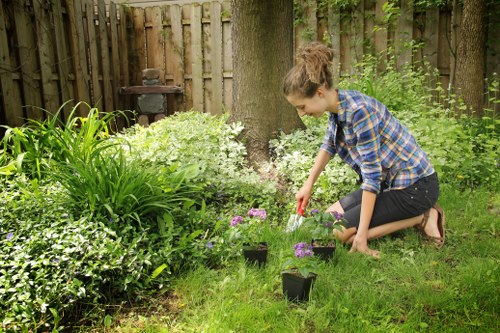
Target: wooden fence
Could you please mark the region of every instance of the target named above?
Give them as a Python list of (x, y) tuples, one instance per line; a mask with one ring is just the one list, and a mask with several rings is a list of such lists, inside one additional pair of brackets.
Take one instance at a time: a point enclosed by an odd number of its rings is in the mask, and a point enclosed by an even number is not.
[[(55, 112), (66, 100), (86, 101), (104, 111), (134, 108), (134, 100), (118, 95), (119, 87), (142, 84), (141, 69), (153, 67), (161, 70), (160, 84), (181, 86), (185, 92), (183, 98), (175, 104), (169, 103), (170, 111), (194, 110), (216, 114), (232, 109), (232, 88), (231, 9), (229, 0), (218, 0), (181, 3), (177, 1), (167, 5), (144, 8), (118, 5), (100, 0), (0, 0), (0, 124), (21, 125), (26, 118), (43, 119), (43, 113), (37, 106)], [(397, 64), (414, 63), (424, 59), (439, 70), (442, 84), (445, 89), (454, 74), (456, 45), (461, 14), (460, 7), (439, 9), (418, 12), (413, 9), (411, 0), (400, 0), (400, 10), (384, 6), (385, 0), (364, 0), (355, 8), (336, 10), (332, 8), (319, 8), (312, 0), (301, 0), (303, 5), (297, 14), (296, 47), (308, 40), (325, 40), (335, 49), (335, 72), (337, 76), (352, 73), (354, 64), (367, 54), (385, 54), (391, 46), (397, 55)], [(500, 39), (500, 29), (489, 29), (489, 46), (500, 54), (499, 43), (490, 42)], [(498, 57), (488, 55), (488, 75), (500, 69)], [(408, 46), (420, 42), (423, 46), (413, 54)], [(387, 13), (397, 13), (392, 20), (387, 20)], [(62, 114), (67, 116), (68, 109)]]
[[(0, 93), (0, 123), (15, 126), (23, 124), (26, 118), (43, 119), (45, 114), (40, 107), (53, 113), (67, 100), (84, 101), (105, 111), (119, 109), (121, 100), (117, 87), (129, 84), (129, 77), (127, 50), (127, 37), (124, 9), (113, 4), (106, 6), (103, 0), (11, 0), (0, 2)], [(62, 114), (63, 119), (71, 109), (67, 106)], [(80, 112), (86, 112), (83, 107)]]

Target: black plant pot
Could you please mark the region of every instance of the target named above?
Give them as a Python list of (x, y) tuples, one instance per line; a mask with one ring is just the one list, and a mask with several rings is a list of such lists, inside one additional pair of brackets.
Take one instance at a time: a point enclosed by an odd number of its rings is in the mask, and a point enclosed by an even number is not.
[(325, 246), (320, 245), (319, 246), (317, 241), (313, 240), (312, 243), (312, 248), (314, 255), (318, 256), (321, 259), (327, 261), (333, 259), (335, 252), (336, 248), (336, 244), (334, 243), (329, 244)]
[(299, 273), (287, 272), (282, 272), (282, 280), (283, 294), (291, 301), (309, 301), (309, 294), (312, 287), (316, 278), (317, 274), (311, 272), (307, 278), (302, 277)]
[(261, 242), (256, 246), (252, 246), (248, 244), (243, 244), (243, 254), (246, 262), (253, 265), (258, 264), (259, 268), (267, 262), (268, 246), (268, 242)]

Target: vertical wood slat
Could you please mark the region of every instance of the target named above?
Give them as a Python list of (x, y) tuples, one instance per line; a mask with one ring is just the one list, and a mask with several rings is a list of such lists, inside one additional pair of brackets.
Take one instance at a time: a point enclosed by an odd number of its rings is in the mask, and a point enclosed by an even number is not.
[(95, 28), (95, 20), (94, 5), (92, 0), (82, 0), (83, 5), (84, 4), (87, 21), (88, 35), (88, 45), (90, 56), (90, 66), (92, 86), (92, 106), (101, 109), (103, 105), (102, 96), (101, 84), (99, 78), (99, 63), (97, 45), (97, 38)]
[(3, 68), (0, 69), (0, 86), (2, 90), (3, 96), (4, 114), (6, 122), (11, 126), (18, 126), (22, 125), (23, 121), (19, 115), (22, 115), (21, 104), (14, 96), (13, 78), (12, 76), (10, 67), (9, 48), (5, 24), (6, 20), (5, 20), (2, 2), (0, 0), (0, 62), (3, 64), (9, 64), (9, 67)]
[(333, 58), (332, 70), (334, 85), (338, 84), (339, 80), (340, 70), (340, 14), (337, 10), (330, 6), (328, 9), (329, 25), (328, 29), (331, 35), (331, 47), (334, 53)]
[[(169, 10), (171, 24), (173, 57), (172, 56), (171, 62), (176, 70), (174, 70), (173, 77), (173, 84), (185, 88), (184, 76), (185, 74), (184, 51), (183, 33), (182, 14), (182, 8), (178, 5), (172, 5)], [(170, 110), (172, 107), (168, 110), (169, 114), (182, 108), (185, 108), (185, 100), (184, 95), (175, 96), (176, 100), (176, 105), (177, 110)]]
[(363, 15), (364, 17), (364, 1), (360, 1), (358, 5), (355, 10), (353, 17), (353, 28), (355, 32), (354, 51), (355, 58), (353, 59), (356, 63), (362, 61), (363, 55), (364, 29), (365, 31)]
[[(40, 91), (38, 83), (33, 79), (33, 75), (37, 70), (37, 65), (35, 41), (33, 37), (32, 22), (27, 10), (20, 10), (16, 15), (16, 31), (19, 49), (19, 55), (21, 62), (21, 76), (23, 91), (26, 114), (27, 119), (43, 120), (43, 112), (37, 106), (42, 105), (41, 95), (36, 93)], [(2, 44), (2, 49), (6, 50), (9, 48), (4, 48)]]
[(372, 0), (362, 0), (364, 3), (364, 12), (363, 16), (364, 20), (364, 33), (363, 37), (367, 43), (365, 43), (363, 50), (363, 54), (369, 54), (373, 55), (375, 52), (374, 38), (375, 10), (375, 5)]
[[(128, 32), (127, 25), (130, 20), (130, 16), (126, 14), (124, 6), (118, 6), (119, 22), (118, 32), (119, 40), (118, 42), (119, 46), (118, 54), (120, 59), (119, 61), (120, 78), (120, 86), (115, 86), (115, 90), (122, 86), (130, 86), (129, 57), (129, 46), (130, 40), (128, 37)], [(117, 106), (122, 110), (128, 109), (131, 104), (131, 96), (118, 96), (119, 100)]]
[[(55, 40), (57, 55), (56, 63), (57, 65), (57, 70), (59, 77), (59, 88), (63, 104), (73, 97), (73, 91), (69, 79), (68, 52), (65, 33), (63, 25), (63, 14), (60, 0), (52, 0), (53, 16), (56, 40)], [(68, 107), (63, 110), (66, 120), (71, 110)]]
[(456, 53), (458, 49), (458, 45), (457, 38), (459, 35), (459, 31), (461, 19), (461, 13), (457, 4), (457, 0), (454, 0), (453, 2), (451, 22), (451, 41), (450, 64), (450, 76), (449, 89), (454, 86), (455, 81), (456, 61)]
[(192, 43), (191, 47), (192, 53), (192, 88), (193, 108), (195, 111), (204, 112), (203, 75), (203, 71), (202, 64), (203, 60), (202, 45), (202, 24), (201, 17), (202, 19), (201, 5), (197, 4), (193, 4), (191, 8), (191, 33)]
[(183, 63), (184, 55), (183, 33), (182, 18), (182, 13), (181, 9), (179, 5), (172, 5), (170, 8), (170, 14), (172, 33), (173, 51), (173, 59), (170, 60), (174, 64), (174, 68), (177, 68), (173, 75), (174, 85), (184, 86), (184, 61)]
[(112, 71), (111, 76), (113, 90), (112, 92), (114, 109), (120, 109), (119, 101), (118, 88), (123, 85), (122, 82), (120, 72), (119, 47), (118, 44), (118, 29), (117, 14), (116, 3), (112, 2), (109, 8), (109, 17), (111, 37), (111, 51)]
[(223, 97), (225, 110), (232, 110), (233, 100), (232, 101), (233, 83), (232, 76), (233, 74), (232, 69), (233, 69), (232, 46), (231, 25), (230, 20), (226, 18), (224, 14), (230, 12), (230, 5), (227, 1), (222, 4), (222, 11), (223, 21), (222, 28), (223, 52), (223, 92), (224, 96)]
[(432, 67), (437, 68), (438, 64), (438, 38), (439, 16), (439, 8), (434, 8), (426, 11), (425, 16), (424, 43), (424, 56), (429, 62)]
[(102, 81), (104, 105), (102, 111), (106, 112), (110, 112), (114, 110), (113, 99), (113, 91), (111, 83), (111, 71), (110, 66), (111, 66), (109, 50), (109, 45), (107, 29), (106, 8), (104, 0), (98, 0), (98, 18), (99, 28), (100, 50), (101, 54), (98, 58), (101, 60), (102, 74)]
[(212, 85), (212, 107), (211, 109), (213, 114), (221, 114), (223, 110), (223, 79), (222, 56), (222, 32), (221, 9), (220, 3), (216, 2), (211, 2), (210, 13), (211, 37), (210, 41), (212, 53), (211, 52), (212, 59), (211, 63), (212, 63), (211, 69), (212, 73), (211, 79)]
[(147, 68), (156, 68), (160, 70), (160, 83), (164, 85), (164, 64), (163, 39), (162, 34), (163, 30), (161, 14), (161, 8), (156, 6), (157, 7), (149, 7), (145, 9), (146, 40), (147, 58)]
[(405, 43), (409, 43), (413, 38), (413, 1), (409, 0), (401, 0), (401, 12), (396, 29), (395, 47), (395, 51), (397, 59), (397, 68), (399, 69), (403, 68), (403, 66), (411, 64), (412, 58), (412, 51), (409, 46), (405, 46)]
[(131, 46), (134, 47), (135, 54), (134, 56), (131, 76), (133, 79), (133, 85), (142, 85), (142, 71), (146, 66), (145, 34), (144, 23), (145, 25), (145, 20), (144, 9), (136, 7), (132, 9), (132, 13), (134, 25), (134, 37), (135, 43)]
[[(66, 7), (69, 18), (71, 35), (70, 42), (70, 46), (72, 50), (72, 56), (74, 72), (76, 83), (76, 97), (79, 102), (81, 101), (89, 104), (91, 103), (90, 94), (90, 81), (85, 43), (85, 38), (83, 26), (84, 20), (82, 9), (82, 5), (80, 1), (66, 0)], [(82, 106), (77, 111), (79, 116), (84, 116), (88, 113), (88, 109)]]
[(119, 23), (119, 49), (118, 53), (120, 57), (121, 86), (126, 86), (130, 85), (129, 61), (128, 52), (129, 47), (128, 43), (127, 24), (129, 18), (126, 14), (123, 6), (119, 6), (118, 13), (120, 18)]
[(50, 35), (50, 30), (49, 26), (50, 18), (48, 14), (44, 9), (40, 1), (34, 1), (33, 5), (35, 16), (37, 36), (38, 52), (40, 67), (44, 107), (47, 111), (54, 113), (58, 110), (59, 100), (57, 91), (52, 82), (52, 69), (53, 65), (50, 53), (52, 50)]
[(383, 61), (387, 59), (387, 27), (383, 23), (383, 19), (384, 15), (383, 8), (382, 10), (385, 0), (377, 0), (375, 6), (375, 23), (377, 27), (375, 33), (375, 49), (376, 55), (381, 57), (381, 60), (378, 65), (378, 69), (382, 71), (385, 69), (385, 62)]

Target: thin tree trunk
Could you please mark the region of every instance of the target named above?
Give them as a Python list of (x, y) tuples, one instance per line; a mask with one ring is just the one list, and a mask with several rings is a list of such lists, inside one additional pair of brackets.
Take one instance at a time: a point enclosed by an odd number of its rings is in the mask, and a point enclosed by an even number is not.
[(281, 131), (288, 132), (304, 125), (295, 111), (282, 94), (281, 84), (284, 76), (293, 65), (293, 0), (232, 0), (233, 93), (233, 106), (231, 122), (239, 121), (244, 124), (245, 129), (242, 135), (247, 147), (248, 156), (254, 165), (269, 159), (269, 140), (275, 137)]
[(478, 117), (482, 116), (484, 104), (484, 87), (485, 65), (486, 21), (486, 0), (464, 0), (463, 15), (462, 17), (460, 38), (457, 55), (456, 82), (456, 94), (461, 97), (469, 109)]

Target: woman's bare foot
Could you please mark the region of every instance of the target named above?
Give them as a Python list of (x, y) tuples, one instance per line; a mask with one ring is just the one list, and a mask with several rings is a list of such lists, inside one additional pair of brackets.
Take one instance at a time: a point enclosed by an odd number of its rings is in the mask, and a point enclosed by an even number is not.
[(429, 213), (429, 217), (427, 222), (424, 226), (424, 232), (426, 236), (427, 236), (435, 242), (438, 246), (442, 245), (443, 240), (441, 238), (442, 236), (439, 229), (438, 224), (438, 212), (435, 208), (431, 208)]

